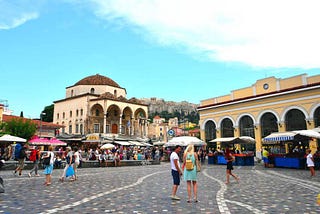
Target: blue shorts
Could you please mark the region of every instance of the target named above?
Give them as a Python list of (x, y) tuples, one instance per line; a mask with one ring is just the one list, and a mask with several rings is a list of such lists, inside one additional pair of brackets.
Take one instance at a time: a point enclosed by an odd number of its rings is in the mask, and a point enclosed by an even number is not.
[(263, 157), (263, 161), (266, 165), (267, 164), (269, 163), (269, 159), (267, 157)]
[(180, 185), (180, 176), (178, 171), (172, 169), (171, 173), (173, 178), (173, 184), (176, 185)]
[(45, 175), (52, 174), (53, 168), (53, 164), (49, 164), (51, 165), (46, 166), (44, 170), (44, 173)]

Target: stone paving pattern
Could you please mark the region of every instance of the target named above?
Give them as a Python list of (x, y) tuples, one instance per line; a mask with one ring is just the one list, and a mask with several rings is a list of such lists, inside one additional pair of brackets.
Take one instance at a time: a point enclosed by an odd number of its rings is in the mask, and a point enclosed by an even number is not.
[(316, 171), (316, 177), (311, 178), (308, 170), (274, 168), (265, 169), (262, 165), (235, 167), (233, 172), (241, 178), (238, 184), (232, 177), (230, 185), (225, 185), (225, 165), (210, 165), (204, 164), (203, 168), (198, 177), (198, 203), (187, 203), (186, 182), (182, 181), (177, 193), (181, 200), (173, 202), (170, 198), (172, 183), (172, 179), (169, 163), (162, 163), (158, 165), (134, 166), (127, 167), (85, 168), (78, 170), (79, 180), (72, 182), (66, 182), (62, 183), (57, 180), (62, 173), (61, 169), (54, 170), (52, 184), (51, 186), (43, 186), (45, 176), (29, 178), (27, 174), (29, 170), (23, 172), (22, 177), (14, 176), (10, 170), (0, 171), (0, 175), (4, 180), (6, 192), (0, 195), (0, 213), (113, 213), (217, 213), (320, 213), (320, 207), (317, 203), (317, 196), (320, 192), (320, 171)]

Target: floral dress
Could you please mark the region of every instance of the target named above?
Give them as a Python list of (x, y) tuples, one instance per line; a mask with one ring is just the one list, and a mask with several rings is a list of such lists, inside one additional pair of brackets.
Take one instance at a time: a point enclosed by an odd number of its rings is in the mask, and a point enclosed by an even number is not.
[(184, 181), (196, 181), (197, 179), (197, 174), (196, 163), (195, 156), (193, 154), (189, 154), (189, 152), (186, 156), (186, 159), (191, 159), (194, 166), (193, 170), (187, 170), (185, 167), (184, 169), (183, 178), (184, 176)]

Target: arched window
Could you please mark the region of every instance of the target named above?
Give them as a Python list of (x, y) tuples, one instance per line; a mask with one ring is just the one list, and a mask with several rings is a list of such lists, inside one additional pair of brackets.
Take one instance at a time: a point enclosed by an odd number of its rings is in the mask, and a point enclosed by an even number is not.
[(314, 115), (313, 115), (315, 127), (316, 127), (320, 126), (320, 107), (318, 107), (314, 113)]
[(207, 123), (206, 121), (205, 128), (205, 141), (208, 142), (211, 140), (216, 138), (216, 127), (213, 121), (208, 121)]
[(254, 126), (252, 118), (248, 116), (243, 116), (240, 120), (239, 127), (240, 125), (240, 136), (249, 136), (253, 138), (255, 138), (254, 130)]
[(302, 111), (301, 111), (297, 109), (293, 109), (288, 112), (287, 113), (285, 117), (286, 129), (288, 131), (299, 130), (303, 130), (307, 129), (306, 125), (305, 116)]
[(57, 119), (59, 119), (59, 113), (57, 113)]
[(117, 90), (114, 90), (114, 97), (117, 97)]
[(95, 116), (99, 116), (100, 114), (99, 110), (97, 108), (95, 111)]
[(233, 124), (231, 120), (227, 118), (223, 119), (223, 120), (221, 124), (221, 137), (234, 137), (234, 131)]
[(79, 110), (77, 108), (76, 113), (77, 118), (79, 115)]
[(74, 95), (74, 91), (72, 89), (71, 91), (71, 97), (75, 96)]
[(91, 94), (94, 94), (95, 93), (95, 89), (93, 88), (91, 88), (90, 91)]
[(271, 113), (265, 113), (261, 118), (261, 123), (260, 121), (261, 127), (261, 132), (262, 138), (263, 138), (270, 134), (274, 132), (278, 132), (278, 130), (277, 119), (275, 115)]

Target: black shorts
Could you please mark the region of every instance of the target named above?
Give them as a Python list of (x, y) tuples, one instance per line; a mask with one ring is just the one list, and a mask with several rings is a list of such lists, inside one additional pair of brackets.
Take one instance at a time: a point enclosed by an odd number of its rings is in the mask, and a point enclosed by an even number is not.
[(228, 161), (227, 164), (227, 170), (233, 170), (233, 165), (232, 161)]

